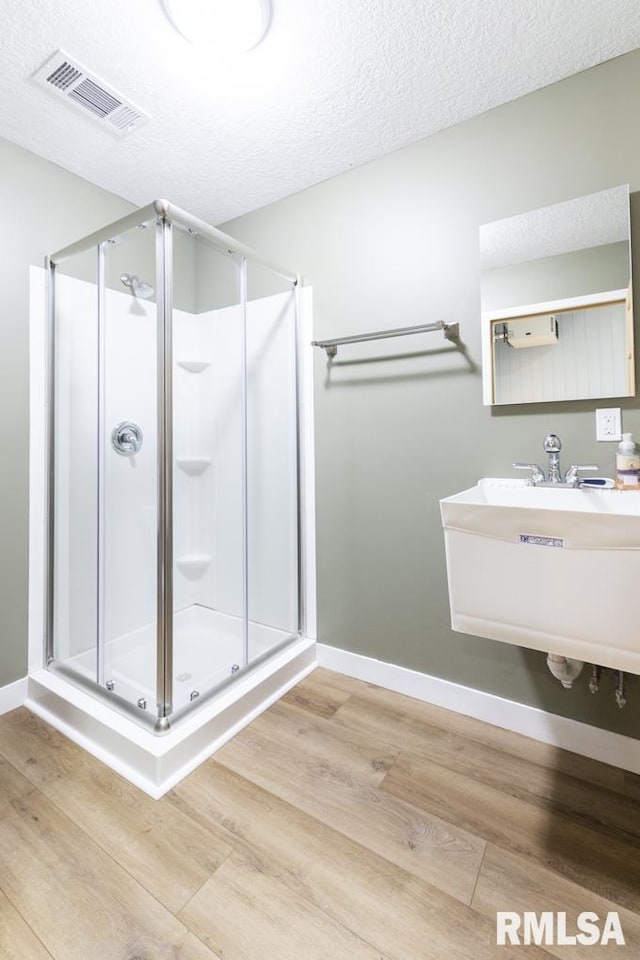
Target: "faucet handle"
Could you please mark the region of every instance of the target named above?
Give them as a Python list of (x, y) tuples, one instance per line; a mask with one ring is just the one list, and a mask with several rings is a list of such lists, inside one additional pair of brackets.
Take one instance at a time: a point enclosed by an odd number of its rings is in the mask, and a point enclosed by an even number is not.
[(578, 476), (579, 472), (584, 471), (594, 471), (599, 469), (599, 465), (576, 465), (578, 464), (570, 466), (565, 475), (564, 483), (575, 483), (579, 479)]
[(533, 463), (514, 462), (512, 465), (513, 468), (518, 469), (531, 470), (531, 475), (528, 481), (533, 485), (534, 485), (544, 482), (545, 478), (542, 469), (537, 464)]

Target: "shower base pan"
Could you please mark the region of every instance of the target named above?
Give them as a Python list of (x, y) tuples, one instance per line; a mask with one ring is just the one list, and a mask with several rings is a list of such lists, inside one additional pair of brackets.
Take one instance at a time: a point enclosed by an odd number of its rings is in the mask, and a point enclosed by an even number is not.
[[(316, 667), (316, 641), (307, 637), (294, 640), (250, 669), (241, 673), (229, 684), (176, 721), (167, 733), (158, 735), (55, 672), (44, 668), (29, 676), (26, 707), (152, 797), (158, 799), (186, 776)], [(186, 616), (182, 625), (191, 640), (191, 652), (185, 649), (186, 664), (196, 670), (203, 665), (202, 631)], [(207, 684), (218, 670), (220, 679), (227, 675), (227, 661), (237, 653), (238, 643), (231, 625), (226, 634), (219, 637), (220, 660), (206, 678)], [(113, 669), (118, 665), (130, 684), (136, 665), (142, 665), (144, 650), (149, 647), (141, 630), (139, 644), (129, 649), (127, 663), (114, 656)], [(259, 643), (273, 645), (273, 638), (256, 631), (253, 655), (260, 655)], [(191, 672), (178, 660), (175, 673)]]
[[(175, 712), (188, 705), (192, 699), (217, 687), (234, 674), (243, 659), (243, 623), (241, 619), (195, 603), (173, 614), (173, 707)], [(156, 632), (153, 624), (107, 642), (104, 660), (104, 680), (112, 682), (114, 691), (132, 705), (141, 700), (147, 703), (146, 712), (150, 720), (155, 720)], [(248, 626), (249, 662), (256, 661), (285, 642), (291, 635), (286, 632), (250, 621)], [(96, 648), (64, 661), (69, 669), (90, 681), (95, 678)]]

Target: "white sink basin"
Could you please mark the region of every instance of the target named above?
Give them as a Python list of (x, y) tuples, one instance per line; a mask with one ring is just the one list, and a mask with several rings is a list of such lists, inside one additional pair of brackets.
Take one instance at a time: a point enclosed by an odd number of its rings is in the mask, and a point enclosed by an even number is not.
[(640, 674), (640, 491), (536, 488), (516, 479), (483, 479), (475, 486), (441, 501), (453, 629)]
[(558, 509), (583, 512), (598, 512), (640, 517), (640, 499), (637, 495), (640, 491), (590, 488), (536, 487), (529, 484), (526, 480), (513, 478), (483, 478), (473, 487), (442, 500), (442, 505), (459, 503), (488, 504), (510, 507), (515, 506), (539, 509)]

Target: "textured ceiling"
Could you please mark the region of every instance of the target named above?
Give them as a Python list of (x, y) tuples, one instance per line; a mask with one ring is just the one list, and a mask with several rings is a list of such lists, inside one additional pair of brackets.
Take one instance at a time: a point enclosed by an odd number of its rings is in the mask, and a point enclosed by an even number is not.
[[(158, 0), (56, 0), (0, 0), (0, 134), (139, 205), (161, 195), (216, 224), (278, 199), (505, 102), (640, 46), (640, 3), (636, 0), (328, 0), (273, 0), (272, 28), (264, 42), (251, 53), (224, 61), (196, 50), (171, 27)], [(151, 122), (122, 141), (38, 87), (28, 78), (59, 47), (152, 115)]]

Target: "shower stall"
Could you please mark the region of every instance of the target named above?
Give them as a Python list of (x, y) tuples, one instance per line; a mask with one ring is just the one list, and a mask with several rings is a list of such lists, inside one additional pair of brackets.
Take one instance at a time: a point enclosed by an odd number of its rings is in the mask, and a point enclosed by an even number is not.
[[(200, 757), (228, 735), (211, 720), (230, 710), (231, 733), (313, 667), (312, 494), (310, 474), (310, 400), (305, 363), (310, 291), (293, 275), (167, 201), (157, 201), (48, 258), (48, 364), (45, 657), (30, 704), (85, 745), (95, 735), (96, 715), (106, 708), (123, 725), (145, 731), (130, 737), (139, 746), (147, 735), (155, 758), (176, 748), (170, 771), (192, 767), (185, 730), (197, 733), (192, 755)], [(68, 705), (61, 709), (51, 702), (65, 693), (63, 686), (81, 696), (86, 717), (75, 732)], [(98, 737), (97, 755), (117, 753), (105, 732)], [(249, 695), (244, 717), (235, 689)]]

